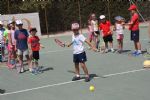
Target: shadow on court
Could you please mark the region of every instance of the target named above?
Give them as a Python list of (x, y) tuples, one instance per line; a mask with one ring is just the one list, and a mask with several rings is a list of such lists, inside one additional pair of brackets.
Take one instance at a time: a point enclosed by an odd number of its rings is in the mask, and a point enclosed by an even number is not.
[(5, 90), (4, 89), (0, 89), (0, 94), (4, 94), (5, 92)]

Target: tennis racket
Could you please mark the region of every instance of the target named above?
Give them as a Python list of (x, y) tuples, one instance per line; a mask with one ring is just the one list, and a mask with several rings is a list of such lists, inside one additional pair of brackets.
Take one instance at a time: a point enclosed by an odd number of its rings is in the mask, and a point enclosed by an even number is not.
[(56, 38), (53, 40), (57, 43), (56, 44), (62, 47), (65, 47), (65, 43), (64, 43), (58, 39)]

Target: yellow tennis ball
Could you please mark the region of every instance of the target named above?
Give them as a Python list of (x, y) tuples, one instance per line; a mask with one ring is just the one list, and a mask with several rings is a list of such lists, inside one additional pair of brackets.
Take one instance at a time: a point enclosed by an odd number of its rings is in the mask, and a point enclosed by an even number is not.
[(95, 89), (95, 88), (92, 84), (89, 88), (89, 89), (92, 93)]
[(150, 67), (150, 60), (145, 60), (143, 63), (143, 65), (145, 68)]

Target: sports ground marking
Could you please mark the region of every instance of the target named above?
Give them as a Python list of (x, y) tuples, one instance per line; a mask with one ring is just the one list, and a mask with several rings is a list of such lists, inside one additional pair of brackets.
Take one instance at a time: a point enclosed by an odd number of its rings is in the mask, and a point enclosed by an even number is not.
[[(38, 87), (27, 89), (17, 91), (5, 93), (4, 94), (0, 94), (0, 96), (4, 96), (11, 95), (15, 94), (22, 93), (30, 91), (37, 90), (50, 87), (60, 86), (73, 83), (85, 80), (83, 78), (82, 80), (76, 81), (70, 81), (64, 82), (53, 84), (46, 85)], [(122, 75), (132, 73), (143, 71), (149, 70), (147, 69), (138, 69), (134, 70), (128, 71), (116, 73), (104, 75), (102, 75), (94, 78), (96, 79), (101, 78), (105, 78), (113, 76)]]

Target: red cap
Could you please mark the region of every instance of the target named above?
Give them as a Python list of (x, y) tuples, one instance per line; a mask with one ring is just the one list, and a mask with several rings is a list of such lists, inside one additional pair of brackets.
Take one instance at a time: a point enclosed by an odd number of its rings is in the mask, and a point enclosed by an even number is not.
[(136, 10), (137, 8), (137, 7), (134, 3), (133, 6), (132, 4), (128, 10)]

